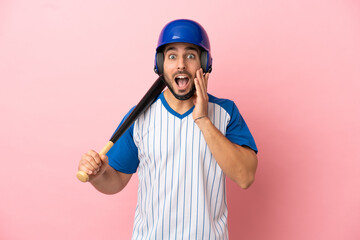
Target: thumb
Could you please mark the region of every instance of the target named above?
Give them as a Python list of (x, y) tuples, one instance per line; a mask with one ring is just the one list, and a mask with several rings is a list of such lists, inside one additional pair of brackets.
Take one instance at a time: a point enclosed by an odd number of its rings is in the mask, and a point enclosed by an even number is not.
[(100, 158), (103, 163), (108, 163), (108, 156), (106, 155), (100, 155)]

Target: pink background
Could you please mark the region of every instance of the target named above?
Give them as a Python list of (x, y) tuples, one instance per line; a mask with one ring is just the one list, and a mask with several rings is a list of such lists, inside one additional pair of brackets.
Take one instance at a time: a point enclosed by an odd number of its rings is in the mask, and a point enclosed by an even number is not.
[(0, 200), (0, 239), (10, 240), (27, 239), (129, 239), (131, 235), (137, 194), (137, 175), (133, 177), (127, 188), (119, 194), (110, 196), (100, 194), (89, 185), (80, 183), (75, 176), (81, 154), (91, 148), (98, 150), (102, 148), (125, 113), (137, 103), (156, 78), (152, 68), (155, 48), (159, 32), (168, 21), (179, 18), (189, 18), (199, 21), (207, 30), (211, 40), (214, 68), (209, 81), (209, 92), (217, 96), (234, 99), (256, 139), (259, 150), (259, 165), (255, 184), (245, 192), (228, 180), (229, 230), (231, 239), (282, 240), (324, 239), (329, 240), (345, 239), (350, 240), (360, 239), (360, 157), (359, 153), (360, 121), (359, 101), (360, 77), (360, 2), (353, 0), (321, 0), (217, 1), (120, 1), (70, 0), (56, 1), (44, 0), (20, 1), (1, 0), (0, 5), (0, 145), (1, 149)]

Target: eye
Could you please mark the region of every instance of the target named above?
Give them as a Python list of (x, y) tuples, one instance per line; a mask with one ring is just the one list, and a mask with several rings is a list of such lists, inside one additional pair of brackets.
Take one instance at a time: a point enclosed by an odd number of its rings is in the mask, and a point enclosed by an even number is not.
[(195, 55), (194, 54), (190, 54), (186, 57), (189, 59), (195, 59)]
[(169, 57), (169, 59), (175, 59), (177, 57), (173, 54), (170, 54)]

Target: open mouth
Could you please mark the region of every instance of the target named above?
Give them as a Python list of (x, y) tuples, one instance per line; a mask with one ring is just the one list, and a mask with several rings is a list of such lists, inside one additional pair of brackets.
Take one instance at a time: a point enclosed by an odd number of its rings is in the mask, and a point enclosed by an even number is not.
[(185, 89), (189, 83), (189, 79), (190, 80), (188, 76), (182, 75), (177, 76), (175, 77), (175, 81), (179, 88), (181, 89)]

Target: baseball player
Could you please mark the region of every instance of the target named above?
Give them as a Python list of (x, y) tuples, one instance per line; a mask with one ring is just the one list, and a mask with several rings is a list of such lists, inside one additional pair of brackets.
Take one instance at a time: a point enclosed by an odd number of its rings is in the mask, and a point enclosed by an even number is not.
[[(228, 239), (227, 217), (228, 213), (225, 188), (225, 176), (229, 178), (242, 188), (247, 189), (254, 180), (257, 164), (257, 146), (245, 122), (233, 101), (215, 97), (207, 92), (208, 81), (212, 66), (210, 43), (206, 32), (200, 24), (192, 20), (180, 19), (168, 23), (162, 30), (159, 37), (155, 60), (155, 72), (165, 78), (167, 87), (147, 110), (139, 116), (127, 131), (123, 134), (106, 155), (100, 155), (92, 149), (83, 155), (79, 164), (79, 170), (86, 172), (90, 177), (90, 183), (99, 191), (106, 194), (114, 194), (119, 192), (127, 185), (133, 173), (137, 172), (139, 177), (138, 198), (133, 229), (133, 239)], [(226, 81), (221, 78), (215, 81)]]

